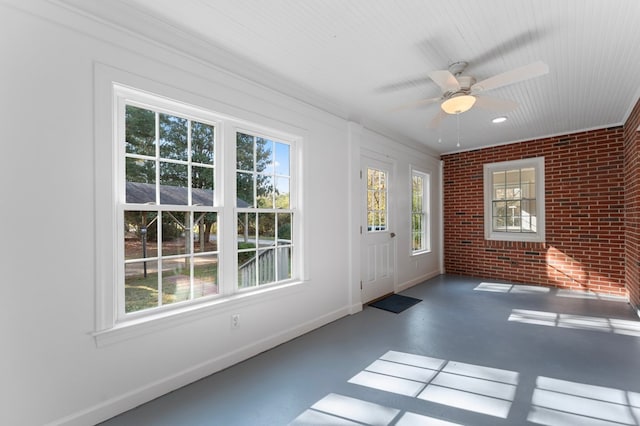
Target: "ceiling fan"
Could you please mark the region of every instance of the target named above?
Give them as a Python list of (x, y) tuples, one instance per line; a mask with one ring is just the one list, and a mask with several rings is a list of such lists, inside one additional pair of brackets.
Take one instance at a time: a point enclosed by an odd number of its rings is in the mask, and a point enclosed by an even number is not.
[(451, 63), (447, 70), (438, 70), (428, 73), (429, 78), (439, 86), (442, 91), (440, 96), (417, 101), (394, 108), (394, 110), (403, 109), (440, 102), (440, 111), (432, 120), (429, 127), (435, 129), (448, 114), (457, 115), (469, 110), (474, 106), (495, 111), (506, 112), (513, 110), (518, 106), (518, 102), (486, 96), (485, 92), (547, 74), (549, 70), (548, 65), (541, 61), (536, 62), (498, 74), (478, 82), (473, 76), (463, 74), (469, 63), (463, 61)]

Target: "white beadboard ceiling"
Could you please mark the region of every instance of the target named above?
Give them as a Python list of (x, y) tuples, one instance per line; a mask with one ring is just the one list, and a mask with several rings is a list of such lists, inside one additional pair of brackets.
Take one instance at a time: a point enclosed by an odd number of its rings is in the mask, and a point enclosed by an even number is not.
[[(622, 124), (640, 95), (640, 1), (635, 0), (322, 0), (121, 0), (62, 0), (66, 3), (163, 42), (335, 114), (391, 136), (405, 138), (426, 145), (436, 152), (444, 153)], [(466, 73), (480, 80), (539, 60), (549, 65), (549, 74), (488, 92), (493, 97), (516, 101), (520, 106), (505, 115), (475, 107), (459, 116), (446, 116), (437, 129), (429, 129), (428, 124), (439, 111), (438, 104), (395, 110), (400, 105), (440, 95), (440, 88), (427, 77), (430, 71), (446, 69), (454, 61), (468, 61)], [(505, 123), (497, 125), (490, 120), (499, 115), (509, 116)], [(211, 52), (224, 52), (227, 56), (215, 55)]]

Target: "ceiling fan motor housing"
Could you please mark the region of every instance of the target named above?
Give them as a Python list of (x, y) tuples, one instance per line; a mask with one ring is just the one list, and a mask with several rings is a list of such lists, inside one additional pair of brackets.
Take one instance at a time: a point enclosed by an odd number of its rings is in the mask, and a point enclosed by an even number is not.
[(469, 95), (471, 92), (471, 87), (476, 81), (475, 77), (469, 76), (458, 76), (456, 78), (458, 82), (459, 88), (456, 90), (452, 90), (448, 91), (443, 94), (442, 99), (449, 99), (458, 96), (465, 95)]
[(457, 77), (464, 72), (464, 71), (468, 65), (468, 62), (464, 61), (459, 61), (457, 62), (451, 63), (448, 68), (449, 72), (455, 76)]
[(472, 85), (475, 84), (476, 80), (474, 77), (470, 76), (458, 76), (457, 79), (459, 83), (460, 87), (460, 90), (467, 92), (469, 92)]

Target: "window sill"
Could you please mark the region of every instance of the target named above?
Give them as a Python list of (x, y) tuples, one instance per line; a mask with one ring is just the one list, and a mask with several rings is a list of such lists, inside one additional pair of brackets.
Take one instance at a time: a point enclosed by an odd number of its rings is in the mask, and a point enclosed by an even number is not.
[(113, 327), (92, 333), (96, 343), (96, 347), (103, 347), (154, 332), (163, 330), (213, 315), (219, 315), (229, 311), (257, 303), (261, 303), (266, 301), (302, 291), (303, 280), (246, 292), (241, 292), (227, 297), (219, 298), (209, 301), (134, 319), (116, 323)]
[(532, 233), (528, 234), (518, 233), (492, 233), (484, 238), (487, 240), (492, 241), (526, 242), (527, 243), (545, 243), (545, 236), (540, 234)]

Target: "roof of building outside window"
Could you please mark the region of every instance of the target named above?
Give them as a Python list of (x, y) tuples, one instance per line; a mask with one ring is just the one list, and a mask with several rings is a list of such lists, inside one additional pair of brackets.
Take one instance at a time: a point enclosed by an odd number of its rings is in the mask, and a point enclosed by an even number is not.
[[(146, 204), (155, 202), (156, 196), (156, 184), (134, 182), (126, 182), (126, 203)], [(182, 187), (166, 185), (160, 185), (160, 198), (161, 204), (176, 205), (188, 205), (188, 193), (186, 187)], [(192, 188), (192, 205), (213, 206), (214, 191), (209, 189), (196, 188)], [(251, 207), (250, 204), (243, 200), (238, 198), (236, 206), (242, 208)]]

